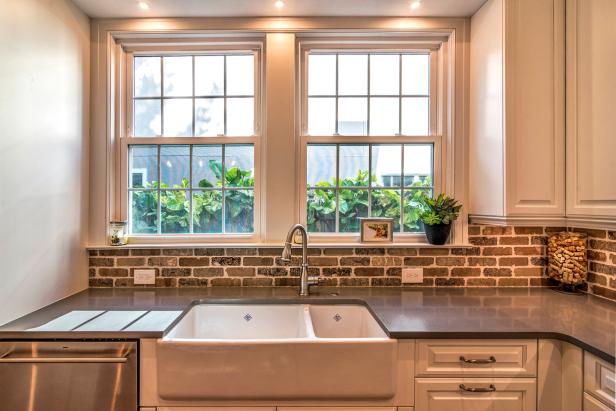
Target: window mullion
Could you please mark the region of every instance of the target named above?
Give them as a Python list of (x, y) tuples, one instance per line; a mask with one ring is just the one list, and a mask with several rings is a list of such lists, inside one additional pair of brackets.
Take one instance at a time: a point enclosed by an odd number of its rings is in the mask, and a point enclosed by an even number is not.
[(398, 84), (399, 88), (398, 97), (398, 135), (402, 135), (402, 56), (401, 54), (398, 56), (399, 60), (399, 75)]
[(161, 211), (162, 205), (161, 176), (161, 145), (157, 145), (157, 167), (158, 175), (157, 192), (158, 196), (157, 203), (157, 234), (161, 234), (162, 230), (162, 209)]
[(404, 233), (405, 229), (404, 224), (404, 206), (405, 184), (404, 180), (405, 174), (404, 166), (405, 156), (405, 146), (403, 143), (401, 146), (401, 173), (400, 196), (400, 233)]
[(368, 144), (368, 216), (369, 218), (372, 214), (372, 148), (373, 144)]
[(370, 114), (371, 106), (370, 102), (371, 98), (371, 92), (370, 88), (371, 84), (370, 74), (371, 70), (371, 55), (369, 54), (367, 55), (368, 59), (367, 64), (368, 64), (367, 71), (367, 112), (366, 125), (367, 123), (366, 135), (370, 135)]
[(193, 185), (193, 147), (192, 143), (189, 147), (189, 186), (185, 195), (188, 194), (189, 208), (189, 233), (194, 233), (193, 218), (193, 189), (192, 191)]
[(335, 135), (339, 135), (338, 118), (338, 111), (339, 111), (338, 107), (339, 103), (339, 81), (338, 77), (339, 71), (338, 63), (339, 57), (338, 59), (339, 54), (336, 54), (335, 75)]
[[(222, 223), (221, 232), (224, 233), (226, 232), (226, 202), (225, 181), (226, 163), (225, 159), (226, 155), (226, 146), (224, 143), (221, 148), (222, 156), (221, 162), (222, 166), (221, 173), (221, 191), (222, 209), (221, 207), (222, 213)], [(226, 56), (225, 59), (226, 61)], [(226, 93), (226, 88), (225, 91)]]
[(340, 153), (340, 144), (336, 144), (336, 170), (335, 193), (336, 204), (335, 213), (335, 232), (339, 234), (339, 226), (340, 228), (339, 219), (339, 194), (340, 182), (339, 175)]

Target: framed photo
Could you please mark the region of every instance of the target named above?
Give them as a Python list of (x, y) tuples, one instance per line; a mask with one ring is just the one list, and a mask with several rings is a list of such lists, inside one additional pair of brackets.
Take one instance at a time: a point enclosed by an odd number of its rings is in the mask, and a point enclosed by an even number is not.
[(394, 220), (391, 218), (360, 218), (360, 241), (363, 243), (370, 243), (393, 242), (393, 232)]

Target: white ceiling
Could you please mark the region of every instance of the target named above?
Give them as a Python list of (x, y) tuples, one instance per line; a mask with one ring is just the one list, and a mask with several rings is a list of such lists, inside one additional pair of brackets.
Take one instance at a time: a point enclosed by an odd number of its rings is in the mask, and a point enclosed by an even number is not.
[(414, 10), (409, 7), (411, 0), (284, 0), (285, 6), (280, 10), (274, 6), (275, 0), (146, 0), (150, 5), (150, 10), (142, 10), (138, 5), (137, 0), (72, 0), (75, 4), (91, 17), (96, 18), (162, 17), (219, 17), (262, 16), (448, 16), (472, 16), (486, 0), (421, 0), (421, 6)]

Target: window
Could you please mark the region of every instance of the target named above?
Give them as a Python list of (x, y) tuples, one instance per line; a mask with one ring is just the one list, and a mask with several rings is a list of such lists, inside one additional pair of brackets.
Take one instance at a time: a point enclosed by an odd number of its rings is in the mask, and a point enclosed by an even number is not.
[(392, 217), (397, 235), (411, 235), (424, 230), (419, 219), (418, 198), (424, 194), (432, 194), (438, 188), (440, 138), (435, 135), (436, 113), (432, 91), (435, 87), (435, 69), (431, 64), (435, 56), (430, 50), (390, 50), (387, 46), (377, 50), (332, 50), (318, 46), (307, 47), (304, 55), (303, 104), (302, 140), (306, 167), (304, 200), (305, 208), (304, 215), (308, 230), (314, 234), (356, 235), (360, 232), (359, 217)]
[(224, 51), (161, 54), (138, 52), (128, 54), (129, 77), (127, 90), (130, 108), (126, 114), (127, 133), (123, 147), (127, 161), (125, 200), (130, 233), (137, 236), (160, 235), (251, 235), (255, 233), (258, 201), (255, 157), (258, 158), (258, 80), (258, 50)]

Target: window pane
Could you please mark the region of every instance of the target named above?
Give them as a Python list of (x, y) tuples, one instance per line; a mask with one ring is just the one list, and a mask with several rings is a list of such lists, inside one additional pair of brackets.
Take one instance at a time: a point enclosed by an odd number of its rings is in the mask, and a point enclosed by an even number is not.
[(133, 79), (134, 87), (134, 97), (159, 97), (161, 94), (161, 61), (160, 57), (134, 57), (134, 75)]
[[(423, 225), (419, 219), (420, 211), (419, 199), (422, 195), (422, 190), (410, 189), (412, 190), (405, 191), (404, 202), (404, 232), (424, 232)], [(426, 194), (430, 194), (432, 190), (425, 190)]]
[(164, 107), (164, 135), (176, 137), (192, 136), (192, 116), (193, 107), (192, 99), (167, 99), (163, 101)]
[(374, 186), (387, 187), (401, 187), (402, 145), (372, 145), (372, 177)]
[(370, 94), (375, 95), (399, 95), (399, 89), (400, 55), (382, 55), (376, 54), (370, 56)]
[(189, 146), (169, 145), (163, 145), (161, 148), (161, 188), (181, 188), (188, 187), (190, 174), (189, 165)]
[(335, 232), (336, 228), (336, 198), (334, 190), (324, 189), (309, 189), (307, 195), (307, 230), (310, 232)]
[(433, 178), (432, 174), (433, 166), (433, 146), (428, 144), (424, 145), (414, 144), (412, 145), (405, 145), (404, 150), (404, 172), (405, 186), (422, 187), (429, 187), (433, 185)]
[(180, 56), (178, 57), (163, 57), (163, 64), (164, 96), (192, 96), (193, 92), (192, 69), (192, 56)]
[(131, 146), (129, 149), (129, 188), (151, 188), (157, 184), (158, 178), (158, 151), (157, 146), (148, 145), (150, 146)]
[(346, 186), (367, 187), (369, 182), (368, 170), (369, 168), (369, 150), (368, 145), (340, 145), (339, 152), (339, 172), (340, 186)]
[(172, 191), (161, 191), (161, 233), (189, 233), (189, 196), (186, 190), (174, 190)]
[(399, 133), (399, 98), (379, 97), (370, 99), (370, 135), (386, 136), (391, 135), (395, 135)]
[(429, 97), (420, 97), (418, 98), (402, 98), (402, 134), (412, 136), (429, 135)]
[(367, 85), (368, 81), (367, 77), (368, 69), (368, 58), (367, 54), (359, 55), (340, 54), (338, 57), (338, 95), (367, 95)]
[(241, 95), (250, 96), (254, 95), (254, 55), (241, 55), (237, 56), (226, 56), (227, 84), (227, 95)]
[(310, 54), (308, 58), (308, 95), (336, 95), (336, 55), (328, 55)]
[(157, 99), (146, 99), (144, 100), (134, 100), (134, 128), (133, 135), (136, 137), (144, 137), (161, 136), (161, 100)]
[(225, 186), (230, 187), (254, 187), (254, 149), (252, 145), (225, 145)]
[(340, 220), (339, 229), (340, 232), (359, 232), (360, 227), (359, 222), (359, 217), (368, 217), (368, 189), (341, 189), (339, 193), (339, 216)]
[(335, 98), (316, 98), (310, 97), (308, 100), (308, 134), (313, 135), (333, 135), (335, 132), (336, 114), (336, 110), (335, 106), (336, 102)]
[(193, 146), (193, 158), (192, 162), (193, 174), (193, 182), (192, 183), (193, 187), (207, 188), (216, 187), (221, 187), (222, 183), (221, 173), (222, 171), (222, 145), (202, 145), (200, 146)]
[(195, 99), (195, 136), (216, 136), (224, 134), (224, 98), (212, 98), (210, 99)]
[(336, 171), (336, 145), (308, 145), (307, 150), (307, 183), (308, 187), (321, 186), (330, 186), (335, 185)]
[(250, 136), (254, 135), (254, 98), (229, 98), (227, 101), (227, 135), (236, 136)]
[(339, 98), (338, 115), (338, 133), (341, 135), (367, 135), (367, 98), (361, 98), (354, 97), (350, 98)]
[(216, 190), (208, 190), (206, 191), (193, 191), (193, 229), (194, 233), (222, 233), (222, 191)]
[(402, 55), (402, 95), (429, 95), (429, 55), (425, 54), (421, 55), (417, 54), (409, 54), (405, 55)]
[(371, 217), (379, 217), (394, 218), (394, 231), (400, 231), (400, 215), (401, 211), (400, 194), (400, 190), (388, 189), (381, 189), (377, 190), (373, 190), (371, 198)]
[(130, 191), (130, 213), (131, 233), (136, 234), (155, 234), (157, 231), (157, 207), (158, 195), (156, 191)]
[(224, 95), (224, 56), (195, 56), (195, 96), (220, 96)]
[(252, 233), (254, 230), (254, 194), (253, 190), (230, 190), (225, 192), (225, 232), (230, 233)]

